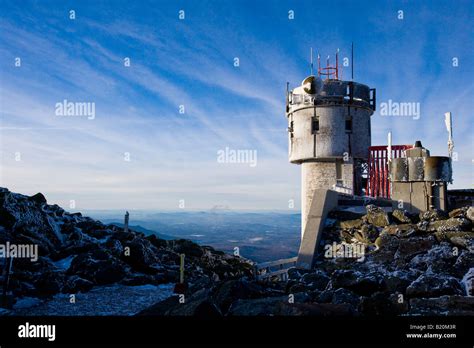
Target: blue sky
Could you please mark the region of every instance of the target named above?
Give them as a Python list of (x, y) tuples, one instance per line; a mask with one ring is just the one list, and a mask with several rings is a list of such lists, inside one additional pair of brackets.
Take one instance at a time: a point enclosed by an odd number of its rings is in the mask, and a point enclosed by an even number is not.
[[(459, 159), (454, 164), (454, 188), (473, 187), (473, 137), (472, 132), (474, 5), (473, 1), (241, 1), (0, 1), (1, 155), (1, 185), (25, 194), (44, 193), (50, 201), (68, 207), (70, 200), (76, 201), (76, 209), (144, 209), (177, 210), (184, 199), (185, 209), (209, 209), (215, 206), (254, 210), (286, 210), (291, 199), (298, 210), (300, 195), (300, 167), (288, 163), (286, 121), (284, 110), (286, 81), (294, 88), (309, 74), (309, 47), (325, 57), (340, 49), (340, 58), (350, 57), (351, 41), (355, 44), (355, 80), (377, 88), (378, 103), (389, 101), (420, 103), (421, 117), (417, 120), (407, 117), (381, 117), (377, 111), (372, 117), (372, 145), (385, 144), (387, 131), (392, 130), (394, 144), (409, 144), (418, 139), (436, 155), (447, 155), (447, 136), (443, 116), (446, 111), (453, 112), (455, 149)], [(64, 100), (95, 103), (96, 118), (55, 116), (55, 104)], [(257, 150), (258, 165), (217, 163), (217, 151), (227, 148)], [(342, 67), (342, 79), (350, 78), (350, 67)], [(76, 19), (69, 19), (69, 10), (75, 10)], [(185, 20), (179, 20), (179, 10), (184, 10)], [(21, 67), (14, 66), (16, 57), (21, 58)], [(240, 67), (234, 67), (234, 57), (239, 57)], [(131, 66), (124, 67), (125, 57), (130, 58)], [(459, 60), (457, 68), (452, 65), (454, 56)], [(290, 10), (294, 11), (294, 20), (287, 18)], [(185, 113), (179, 114), (179, 105), (184, 105)], [(398, 19), (398, 10), (403, 10), (403, 19)], [(130, 161), (123, 160), (128, 152)]]

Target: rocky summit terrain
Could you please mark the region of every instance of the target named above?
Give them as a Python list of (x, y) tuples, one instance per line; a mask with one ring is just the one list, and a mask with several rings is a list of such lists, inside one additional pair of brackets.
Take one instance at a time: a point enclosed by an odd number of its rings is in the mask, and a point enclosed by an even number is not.
[[(185, 304), (180, 304), (176, 297), (171, 297), (141, 312), (142, 315), (189, 315), (289, 315), (350, 316), (373, 315), (474, 315), (474, 299), (472, 291), (474, 283), (474, 234), (472, 230), (474, 211), (472, 207), (459, 208), (447, 214), (434, 210), (416, 215), (411, 215), (401, 210), (395, 210), (391, 214), (373, 205), (367, 205), (365, 215), (343, 210), (331, 212), (323, 233), (319, 255), (313, 270), (291, 268), (285, 281), (276, 278), (266, 282), (242, 279), (216, 282), (211, 287), (198, 289), (190, 294)], [(363, 257), (338, 257), (336, 253), (327, 253), (328, 247), (333, 245), (356, 246), (355, 250), (363, 250)]]
[[(40, 256), (36, 262), (25, 259), (15, 259), (9, 288), (16, 301), (26, 297), (47, 299), (64, 294), (96, 292), (102, 287), (114, 286), (115, 291), (120, 292), (120, 287), (168, 284), (172, 285), (179, 281), (180, 254), (185, 254), (185, 277), (187, 285), (180, 295), (161, 296), (159, 302), (147, 304), (137, 315), (187, 315), (210, 316), (275, 315), (359, 316), (372, 315), (474, 315), (474, 235), (473, 231), (474, 209), (468, 206), (453, 210), (448, 214), (435, 210), (413, 215), (401, 210), (390, 212), (374, 205), (366, 205), (364, 214), (346, 210), (336, 210), (330, 213), (322, 237), (319, 255), (312, 270), (293, 268), (289, 269), (287, 278), (271, 277), (255, 279), (254, 264), (246, 259), (225, 254), (206, 246), (200, 246), (188, 240), (162, 240), (153, 235), (146, 236), (142, 233), (124, 230), (114, 225), (106, 225), (77, 213), (68, 213), (56, 205), (48, 205), (43, 195), (26, 196), (0, 189), (0, 243), (38, 244)], [(339, 251), (358, 251), (355, 255)]]
[[(133, 231), (126, 232), (123, 228), (112, 225), (106, 225), (77, 213), (69, 213), (57, 205), (49, 205), (41, 192), (31, 197), (15, 193), (3, 188), (0, 191), (0, 245), (38, 245), (38, 259), (33, 261), (28, 258), (13, 258), (12, 271), (8, 289), (16, 301), (25, 297), (47, 299), (60, 293), (67, 294), (87, 292), (96, 287), (117, 284), (125, 286), (133, 286), (149, 284), (156, 285), (179, 282), (180, 254), (185, 254), (185, 276), (189, 285), (200, 286), (197, 284), (243, 278), (252, 274), (252, 264), (247, 260), (229, 255), (205, 246), (200, 246), (188, 240), (174, 240), (166, 241), (155, 236)], [(5, 268), (5, 259), (0, 259), (0, 276)], [(0, 296), (3, 288), (4, 279), (0, 279)]]

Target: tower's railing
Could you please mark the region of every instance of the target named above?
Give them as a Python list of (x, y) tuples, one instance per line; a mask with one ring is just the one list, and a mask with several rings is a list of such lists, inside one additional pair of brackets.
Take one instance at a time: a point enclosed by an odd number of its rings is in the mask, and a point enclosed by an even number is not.
[(279, 276), (281, 280), (286, 280), (287, 277), (288, 269), (296, 265), (297, 257), (292, 258), (284, 259), (256, 264), (254, 268), (254, 274), (257, 281), (271, 278), (272, 277)]

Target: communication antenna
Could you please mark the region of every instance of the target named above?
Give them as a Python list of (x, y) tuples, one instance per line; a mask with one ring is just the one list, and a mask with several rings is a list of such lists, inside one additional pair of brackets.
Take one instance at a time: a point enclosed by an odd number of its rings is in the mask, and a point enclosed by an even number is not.
[(322, 75), (321, 74), (320, 60), (320, 56), (318, 52), (318, 76)]
[(310, 76), (314, 75), (313, 74), (313, 50), (311, 46), (310, 51)]
[(351, 81), (355, 80), (354, 79), (354, 45), (352, 41), (351, 50)]
[(448, 132), (448, 149), (449, 157), (452, 158), (454, 145), (452, 134), (452, 117), (451, 112), (446, 112), (445, 115), (445, 122), (446, 128)]

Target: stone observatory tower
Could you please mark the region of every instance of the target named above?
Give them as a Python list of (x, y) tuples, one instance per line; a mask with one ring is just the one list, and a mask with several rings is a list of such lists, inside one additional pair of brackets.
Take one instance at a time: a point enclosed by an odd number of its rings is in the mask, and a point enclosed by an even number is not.
[(312, 74), (303, 80), (301, 86), (287, 91), (286, 115), (288, 120), (289, 146), (289, 162), (301, 165), (302, 181), (301, 207), (302, 211), (302, 235), (305, 229), (308, 216), (315, 190), (322, 189), (329, 189), (353, 195), (362, 195), (366, 177), (366, 163), (368, 156), (368, 148), (371, 144), (371, 122), (370, 118), (375, 109), (375, 89), (371, 89), (366, 85), (351, 81), (344, 81), (339, 79), (338, 58), (336, 53), (336, 66), (330, 66), (328, 57), (326, 67), (321, 68), (319, 55), (318, 59), (318, 77)]

